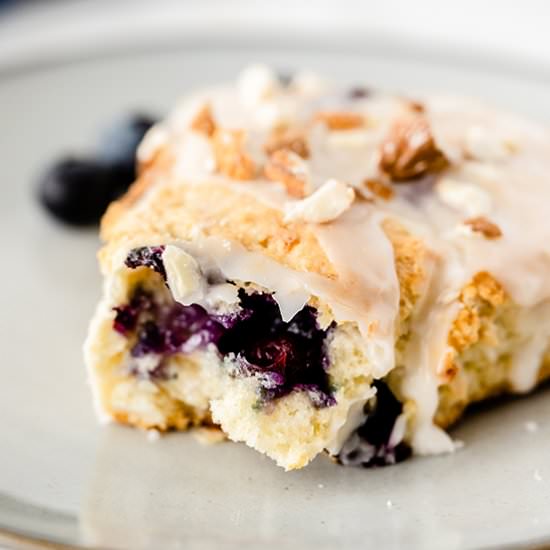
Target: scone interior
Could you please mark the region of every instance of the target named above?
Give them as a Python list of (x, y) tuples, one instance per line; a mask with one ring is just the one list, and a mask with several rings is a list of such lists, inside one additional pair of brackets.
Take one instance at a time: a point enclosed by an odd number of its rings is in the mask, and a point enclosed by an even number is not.
[[(324, 449), (338, 449), (364, 417), (365, 402), (374, 396), (371, 350), (365, 343), (355, 323), (336, 323), (327, 307), (318, 299), (279, 286), (276, 291), (253, 282), (226, 278), (210, 257), (206, 260), (194, 241), (137, 248), (129, 250), (123, 267), (108, 281), (107, 298), (101, 303), (92, 328), (88, 353), (94, 356), (93, 382), (99, 411), (105, 411), (119, 421), (143, 427), (164, 430), (208, 423), (219, 425), (228, 436), (266, 453), (287, 469), (301, 467)], [(402, 434), (393, 446), (380, 450), (377, 461), (395, 461), (394, 454), (409, 452), (401, 443)], [(206, 238), (202, 247), (209, 248), (213, 243)], [(401, 412), (400, 404), (389, 431)], [(282, 294), (287, 303), (277, 302)]]
[[(548, 347), (550, 334), (548, 238), (541, 201), (547, 181), (544, 159), (549, 158), (550, 142), (546, 129), (466, 100), (428, 96), (419, 101), (330, 84), (306, 72), (284, 84), (265, 66), (243, 72), (236, 86), (225, 86), (194, 95), (182, 103), (171, 117), (149, 133), (140, 149), (140, 177), (127, 196), (110, 207), (101, 230), (107, 243), (99, 257), (105, 280), (103, 296), (91, 325), (84, 352), (100, 418), (161, 431), (204, 425), (218, 426), (231, 440), (242, 441), (269, 456), (286, 469), (301, 468), (323, 451), (342, 464), (373, 466), (392, 464), (411, 455), (450, 452), (456, 446), (444, 430), (457, 420), (469, 404), (503, 392), (526, 392), (549, 374)], [(526, 243), (526, 227), (533, 228)]]

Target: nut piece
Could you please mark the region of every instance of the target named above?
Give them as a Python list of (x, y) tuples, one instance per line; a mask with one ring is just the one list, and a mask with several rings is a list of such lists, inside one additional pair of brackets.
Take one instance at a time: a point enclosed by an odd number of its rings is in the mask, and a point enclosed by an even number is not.
[(498, 238), (502, 236), (502, 232), (498, 225), (495, 224), (486, 218), (481, 216), (479, 217), (471, 218), (465, 221), (464, 224), (470, 227), (475, 232), (482, 233), (486, 238), (490, 239), (494, 239)]
[(292, 151), (287, 149), (281, 149), (274, 152), (270, 157), (264, 168), (264, 174), (267, 179), (282, 183), (286, 188), (288, 194), (297, 198), (303, 198), (309, 193), (310, 189), (309, 172), (307, 164), (302, 158)]
[(315, 117), (315, 121), (322, 122), (331, 130), (348, 130), (358, 128), (364, 125), (365, 121), (363, 116), (355, 112), (339, 111), (324, 111), (316, 113)]
[(448, 177), (441, 177), (435, 186), (435, 192), (441, 201), (446, 205), (461, 212), (468, 217), (476, 217), (488, 214), (492, 208), (492, 202), (490, 194), (480, 186), (464, 181)]
[(391, 129), (389, 135), (381, 145), (379, 167), (384, 172), (394, 181), (399, 182), (418, 178), (428, 173), (438, 172), (448, 166), (448, 161), (443, 153), (436, 145), (427, 120), (423, 116), (417, 115), (397, 122)]
[(363, 185), (374, 195), (384, 200), (389, 200), (393, 198), (394, 194), (393, 189), (388, 185), (378, 180), (374, 179), (368, 179), (363, 181)]
[(291, 151), (305, 159), (309, 157), (310, 153), (303, 129), (287, 128), (275, 128), (274, 130), (264, 145), (264, 150), (268, 156), (281, 149), (286, 149)]
[(416, 113), (423, 113), (425, 112), (425, 108), (424, 104), (419, 101), (410, 99), (408, 102), (408, 106), (410, 110)]
[(239, 75), (237, 85), (242, 104), (250, 108), (254, 108), (263, 101), (273, 96), (279, 90), (280, 86), (277, 76), (268, 66), (260, 64), (247, 66)]
[(184, 305), (189, 305), (201, 297), (204, 292), (204, 281), (197, 261), (183, 250), (176, 246), (171, 245), (167, 245), (162, 255), (162, 260), (165, 267), (167, 278), (167, 283), (174, 298), (174, 300)]
[(245, 147), (246, 133), (242, 130), (238, 130), (216, 129), (212, 137), (212, 141), (217, 168), (222, 173), (231, 178), (242, 180), (249, 180), (254, 178), (256, 174), (256, 166), (253, 160), (246, 152)]
[(353, 188), (346, 184), (334, 179), (329, 179), (323, 185), (307, 198), (287, 205), (285, 209), (285, 222), (295, 221), (298, 220), (313, 223), (326, 223), (334, 220), (344, 213), (353, 203), (355, 196), (355, 192)]
[(481, 126), (472, 126), (467, 131), (465, 137), (465, 150), (467, 157), (483, 161), (498, 161), (506, 158), (518, 150), (517, 144), (501, 135), (496, 135), (492, 132)]
[(197, 132), (202, 133), (209, 137), (211, 137), (216, 129), (216, 125), (212, 113), (211, 108), (209, 104), (205, 104), (198, 112), (193, 119), (190, 124), (191, 129)]

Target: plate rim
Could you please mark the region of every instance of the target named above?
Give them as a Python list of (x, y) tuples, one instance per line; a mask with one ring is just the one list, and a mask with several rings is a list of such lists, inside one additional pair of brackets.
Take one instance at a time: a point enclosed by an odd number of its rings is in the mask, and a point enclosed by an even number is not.
[[(244, 48), (261, 41), (268, 49), (285, 50), (300, 49), (317, 53), (329, 52), (334, 55), (359, 54), (359, 49), (367, 52), (374, 57), (407, 60), (420, 59), (429, 64), (438, 65), (447, 63), (455, 67), (527, 79), (532, 82), (547, 84), (550, 80), (550, 64), (531, 59), (512, 58), (493, 52), (480, 52), (460, 51), (460, 47), (446, 44), (440, 49), (435, 50), (432, 43), (406, 38), (397, 40), (388, 33), (371, 34), (367, 37), (350, 36), (344, 38), (340, 36), (332, 41), (325, 41), (314, 35), (309, 35), (304, 39), (294, 35), (285, 36), (285, 43), (280, 43), (276, 38), (276, 34), (270, 35), (249, 32), (242, 36), (231, 33), (218, 33), (215, 40), (201, 43), (201, 37), (192, 33), (186, 37), (151, 37), (143, 43), (137, 37), (118, 43), (76, 52), (51, 52), (34, 60), (30, 58), (11, 64), (0, 65), (0, 86), (7, 81), (72, 66), (108, 60), (174, 53), (199, 45), (201, 51), (216, 50), (222, 47), (227, 50)], [(30, 535), (0, 525), (0, 550), (111, 550), (107, 547), (77, 545), (46, 539), (38, 535)], [(480, 550), (509, 550), (516, 548), (527, 550), (550, 550), (550, 533), (546, 536), (502, 546), (490, 546), (476, 547)]]

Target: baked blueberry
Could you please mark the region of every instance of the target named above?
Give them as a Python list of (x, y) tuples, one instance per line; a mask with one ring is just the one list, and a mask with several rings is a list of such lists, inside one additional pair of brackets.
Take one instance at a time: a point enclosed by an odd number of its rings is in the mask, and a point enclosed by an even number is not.
[(166, 280), (167, 278), (166, 272), (162, 258), (165, 247), (163, 246), (146, 246), (132, 249), (128, 254), (124, 264), (131, 269), (135, 269), (139, 267), (147, 267), (157, 272)]
[(72, 157), (66, 157), (53, 165), (44, 173), (39, 182), (38, 194), (41, 204), (54, 216), (61, 221), (74, 225), (88, 225), (97, 223), (108, 205), (114, 197), (111, 171), (93, 159), (83, 159)]
[(337, 458), (342, 465), (361, 466), (366, 468), (386, 466), (403, 461), (411, 455), (411, 450), (408, 444), (402, 441), (395, 444), (390, 440), (395, 424), (403, 409), (402, 404), (395, 396), (385, 382), (377, 379), (373, 384), (376, 388), (377, 392), (375, 396), (366, 406), (366, 418), (363, 424), (351, 435), (342, 448)]
[[(114, 308), (116, 314), (112, 325), (116, 331), (127, 337), (136, 336), (136, 343), (130, 353), (135, 358), (151, 354), (166, 357), (176, 353), (188, 353), (214, 343), (221, 355), (235, 358), (237, 365), (233, 376), (254, 377), (258, 380), (258, 407), (296, 391), (305, 391), (316, 408), (330, 407), (336, 403), (328, 373), (329, 361), (325, 348), (325, 339), (329, 329), (323, 330), (318, 326), (316, 311), (311, 307), (306, 305), (288, 322), (283, 321), (279, 307), (271, 295), (266, 293), (249, 294), (241, 289), (239, 295), (241, 309), (230, 318), (209, 313), (198, 304), (184, 306), (175, 302), (168, 304), (155, 304), (151, 297), (141, 289), (137, 289), (129, 304), (124, 304)], [(130, 268), (146, 267), (160, 273), (166, 281), (166, 274), (162, 259), (163, 246), (136, 248), (130, 251), (125, 261), (126, 266)]]

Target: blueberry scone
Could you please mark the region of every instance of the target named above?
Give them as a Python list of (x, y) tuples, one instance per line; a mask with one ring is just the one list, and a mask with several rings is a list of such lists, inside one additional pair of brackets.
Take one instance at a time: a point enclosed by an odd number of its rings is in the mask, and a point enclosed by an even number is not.
[(287, 82), (262, 65), (246, 69), (234, 84), (207, 89), (185, 99), (166, 120), (150, 129), (138, 151), (139, 178), (127, 194), (109, 207), (101, 225), (105, 245), (98, 255), (104, 279), (103, 295), (90, 326), (84, 352), (98, 415), (103, 419), (161, 431), (202, 426), (216, 426), (231, 440), (244, 442), (288, 469), (301, 468), (323, 451), (342, 464), (376, 466), (395, 463), (409, 456), (449, 452), (456, 447), (446, 431), (472, 403), (504, 392), (525, 393), (550, 375), (550, 230), (545, 199), (549, 184), (550, 135), (545, 128), (469, 100), (436, 96), (410, 98), (332, 84), (311, 73), (299, 73)]

